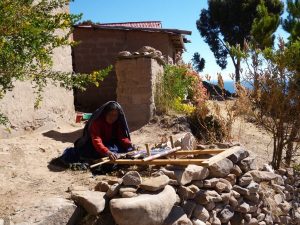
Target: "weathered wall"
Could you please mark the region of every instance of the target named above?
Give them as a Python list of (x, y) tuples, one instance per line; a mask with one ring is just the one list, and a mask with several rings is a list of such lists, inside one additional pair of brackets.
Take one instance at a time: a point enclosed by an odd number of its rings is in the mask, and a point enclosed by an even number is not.
[[(76, 28), (74, 32), (74, 40), (80, 41), (80, 44), (73, 49), (73, 56), (74, 72), (83, 72), (88, 73), (94, 70), (115, 64), (117, 55), (121, 51), (135, 51), (144, 46), (150, 46), (161, 51), (163, 55), (173, 57), (175, 49), (173, 49), (169, 35), (165, 33), (136, 31), (103, 30)], [(90, 112), (94, 110), (104, 103), (110, 100), (116, 100), (116, 93), (117, 81), (115, 71), (112, 71), (108, 77), (100, 84), (99, 88), (93, 87), (88, 88), (85, 92), (75, 92), (75, 107), (80, 110)]]
[(126, 115), (130, 129), (133, 130), (138, 129), (144, 125), (148, 123), (155, 113), (155, 104), (154, 99), (156, 82), (158, 78), (163, 72), (163, 66), (159, 64), (157, 60), (149, 57), (141, 56), (143, 57), (131, 58), (121, 58), (116, 62), (117, 86), (117, 100), (122, 106)]
[[(35, 95), (33, 92), (32, 86), (30, 82), (21, 82), (19, 81), (14, 83), (15, 87), (12, 92), (8, 92), (5, 96), (4, 99), (0, 100), (0, 111), (8, 117), (12, 126), (10, 127), (11, 133), (7, 132), (4, 127), (0, 127), (0, 138), (4, 138), (23, 134), (27, 131), (48, 129), (52, 128), (60, 122), (67, 122), (74, 121), (75, 114), (74, 107), (74, 99), (72, 91), (68, 91), (62, 88), (49, 85), (45, 88), (43, 95), (44, 98), (40, 109), (36, 110), (34, 108)], [(54, 51), (53, 58), (54, 65), (53, 70), (57, 71), (72, 72), (72, 66), (71, 47), (65, 47), (63, 48), (59, 48)]]

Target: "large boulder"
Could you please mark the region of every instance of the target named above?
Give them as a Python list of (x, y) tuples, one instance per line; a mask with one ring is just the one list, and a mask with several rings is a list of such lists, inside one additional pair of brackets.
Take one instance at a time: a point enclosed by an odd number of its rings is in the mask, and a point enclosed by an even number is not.
[(232, 161), (226, 158), (223, 159), (217, 162), (210, 166), (209, 167), (209, 173), (210, 177), (226, 177), (229, 173), (230, 175), (231, 170), (232, 170), (234, 165), (233, 165)]
[(15, 224), (29, 224), (46, 225), (69, 224), (74, 224), (81, 219), (84, 212), (81, 208), (76, 206), (73, 201), (69, 200), (59, 197), (52, 197), (50, 198), (46, 198), (36, 202), (28, 207), (26, 207), (23, 212), (18, 214), (14, 215), (12, 219)]
[(93, 215), (97, 215), (104, 210), (106, 202), (105, 195), (106, 194), (105, 192), (93, 191), (74, 191), (76, 192), (72, 192), (71, 198), (79, 205), (83, 207), (89, 214)]
[(168, 184), (170, 180), (168, 176), (164, 175), (160, 175), (162, 176), (152, 177), (142, 182), (142, 184), (140, 186), (141, 189), (149, 191), (157, 191), (162, 189)]
[(112, 199), (110, 202), (110, 209), (113, 217), (118, 225), (131, 225), (135, 224), (144, 225), (161, 225), (169, 215), (176, 201), (176, 193), (173, 187), (167, 185), (161, 193), (157, 194), (142, 194), (136, 197), (128, 198)]
[(192, 182), (193, 181), (200, 180), (204, 180), (209, 174), (209, 170), (206, 168), (201, 166), (193, 165), (189, 165), (186, 167), (169, 167), (167, 171), (167, 169), (163, 169), (162, 172), (170, 178), (172, 179), (176, 179), (180, 185), (185, 185)]

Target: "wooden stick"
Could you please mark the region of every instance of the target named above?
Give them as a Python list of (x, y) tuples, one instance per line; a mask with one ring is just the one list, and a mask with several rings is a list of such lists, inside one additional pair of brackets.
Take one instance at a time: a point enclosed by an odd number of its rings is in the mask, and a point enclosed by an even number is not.
[(111, 161), (110, 159), (107, 159), (103, 161), (92, 165), (91, 164), (90, 168), (93, 168), (101, 165), (107, 163)]
[(208, 149), (206, 150), (182, 150), (174, 152), (173, 153), (173, 154), (178, 155), (197, 155), (214, 154), (218, 154), (225, 151), (224, 149)]
[(235, 146), (233, 147), (228, 149), (204, 161), (203, 164), (205, 166), (210, 166), (219, 161), (233, 154), (237, 151), (241, 149), (241, 147), (239, 146)]
[(174, 141), (172, 136), (170, 136), (171, 147), (174, 148)]
[(181, 147), (177, 147), (170, 150), (166, 150), (165, 152), (160, 153), (150, 156), (147, 157), (142, 160), (145, 161), (150, 161), (161, 157), (164, 156), (171, 154), (181, 149)]
[(149, 147), (149, 144), (145, 144), (148, 156), (151, 156), (151, 151)]
[(114, 161), (110, 161), (107, 163), (118, 164), (137, 165), (165, 165), (169, 164), (174, 165), (187, 165), (191, 164), (202, 165), (202, 162), (206, 160), (204, 159), (157, 159), (150, 161), (144, 161), (141, 159), (129, 160), (131, 159), (119, 159)]

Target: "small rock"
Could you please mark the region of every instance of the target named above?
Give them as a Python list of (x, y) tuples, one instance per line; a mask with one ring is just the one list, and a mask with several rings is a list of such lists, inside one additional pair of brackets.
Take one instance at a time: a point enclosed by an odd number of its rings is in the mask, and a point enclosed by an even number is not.
[(187, 214), (188, 218), (192, 218), (191, 217), (195, 208), (197, 204), (195, 202), (191, 201), (185, 201), (182, 205), (182, 207), (185, 213)]
[(250, 207), (248, 203), (244, 202), (241, 202), (243, 203), (238, 206), (236, 211), (243, 213), (248, 213), (250, 211)]
[(209, 214), (209, 213), (206, 208), (201, 205), (196, 205), (196, 206), (193, 212), (193, 217), (199, 219), (204, 222), (206, 222), (208, 220), (210, 215)]
[(138, 194), (134, 192), (122, 192), (121, 195), (122, 198), (130, 198), (138, 196)]
[(168, 184), (170, 180), (168, 176), (164, 175), (160, 175), (162, 176), (155, 177), (151, 177), (151, 178), (144, 181), (142, 183), (140, 186), (141, 189), (149, 191), (157, 191), (163, 189)]
[(205, 208), (209, 211), (213, 210), (214, 209), (216, 205), (215, 202), (211, 201), (213, 202), (209, 202), (209, 203), (205, 205)]
[(248, 225), (258, 225), (258, 222), (256, 218), (251, 218), (249, 222), (248, 221)]
[(231, 173), (237, 175), (235, 176), (240, 177), (243, 173), (239, 166), (238, 165), (234, 165), (234, 166), (231, 171)]
[(219, 178), (210, 178), (212, 179), (207, 179), (203, 181), (203, 187), (208, 188), (214, 188), (219, 181)]
[(251, 170), (256, 170), (257, 168), (255, 159), (257, 158), (254, 157), (248, 157), (244, 159), (239, 162), (238, 165), (244, 173), (245, 173)]
[(228, 187), (225, 183), (222, 182), (218, 182), (215, 187), (215, 190), (219, 193), (225, 192), (229, 192), (230, 191)]
[(72, 200), (73, 200), (78, 204), (82, 206), (89, 214), (93, 215), (97, 215), (104, 210), (106, 201), (104, 197), (105, 195), (105, 193), (104, 192), (92, 191), (74, 191), (71, 196)]
[(142, 183), (142, 179), (140, 175), (137, 171), (130, 171), (128, 172), (123, 176), (122, 181), (123, 179), (123, 184), (127, 186), (138, 186)]
[(261, 221), (257, 223), (259, 224), (257, 225), (267, 225), (265, 221)]
[(257, 204), (258, 202), (259, 204), (260, 198), (260, 197), (258, 193), (252, 193), (249, 195), (244, 195), (243, 197), (248, 200), (252, 202)]
[(250, 193), (248, 189), (241, 187), (237, 185), (234, 185), (233, 188), (233, 190), (237, 192), (242, 195), (249, 195)]
[(265, 216), (265, 214), (261, 213), (257, 216), (258, 223), (259, 222), (260, 222), (264, 220)]
[(255, 182), (251, 182), (247, 187), (247, 189), (248, 189), (250, 193), (256, 193), (257, 192), (259, 188), (259, 184)]
[(231, 196), (229, 200), (229, 202), (230, 206), (231, 206), (235, 209), (238, 207), (239, 203), (235, 197), (233, 196)]
[(133, 55), (128, 51), (122, 51), (118, 53), (118, 56), (121, 57), (127, 57)]
[(206, 223), (198, 219), (192, 219), (192, 221), (193, 225), (206, 225)]
[(209, 220), (211, 224), (212, 225), (221, 225), (221, 221), (220, 220), (217, 216), (217, 213), (213, 211), (212, 212), (210, 215), (210, 220)]
[(105, 181), (100, 181), (95, 187), (95, 191), (106, 192), (107, 192), (110, 187), (110, 185)]
[(239, 185), (243, 187), (248, 186), (253, 180), (252, 176), (250, 174), (246, 174), (242, 176), (239, 180)]
[(119, 190), (119, 194), (122, 195), (122, 193), (127, 192), (129, 192), (136, 193), (137, 189), (135, 186), (121, 186)]
[(119, 191), (121, 187), (121, 184), (117, 183), (116, 183), (112, 185), (111, 185), (106, 193), (106, 196), (111, 199), (112, 198), (113, 198), (118, 195)]
[(247, 223), (248, 222), (251, 220), (252, 216), (251, 214), (245, 214), (244, 217)]
[(237, 192), (233, 190), (231, 190), (232, 195), (236, 198), (240, 198), (241, 197), (240, 193)]
[(215, 163), (209, 167), (209, 173), (210, 177), (225, 177), (229, 174), (233, 167), (233, 165), (232, 161), (226, 158), (224, 159), (219, 161)]
[(225, 204), (229, 204), (230, 197), (232, 196), (232, 193), (223, 193), (221, 194), (222, 202)]
[(232, 174), (230, 174), (226, 176), (225, 179), (230, 182), (232, 186), (236, 184), (236, 175)]
[(222, 223), (228, 223), (230, 220), (234, 215), (234, 211), (230, 206), (226, 206), (219, 214), (220, 215), (218, 215), (221, 222)]
[(249, 156), (249, 152), (245, 150), (242, 146), (236, 146), (231, 148), (237, 149), (238, 150), (227, 158), (229, 159), (235, 164)]
[(215, 191), (209, 190), (200, 190), (197, 195), (195, 199), (195, 201), (199, 204), (206, 204), (210, 202), (218, 202), (222, 201), (222, 199), (220, 195)]
[(196, 192), (191, 190), (189, 187), (184, 186), (180, 186), (177, 191), (178, 194), (182, 200), (193, 199), (195, 198), (197, 190)]
[(229, 190), (226, 192), (229, 192), (232, 188), (231, 182), (230, 182), (227, 180), (223, 178), (219, 178), (219, 181), (227, 185), (228, 188), (225, 190)]

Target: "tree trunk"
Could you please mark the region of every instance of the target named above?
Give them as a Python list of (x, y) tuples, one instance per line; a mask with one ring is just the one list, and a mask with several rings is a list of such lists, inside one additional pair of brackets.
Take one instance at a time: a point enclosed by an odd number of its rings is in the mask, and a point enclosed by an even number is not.
[(240, 81), (240, 60), (238, 57), (237, 60), (236, 64), (234, 64), (235, 66), (235, 75), (236, 83), (238, 83), (239, 85)]
[(285, 161), (288, 166), (290, 166), (292, 160), (293, 154), (293, 149), (294, 151), (293, 145), (294, 147), (293, 142), (297, 135), (298, 127), (296, 123), (292, 128), (291, 131), (289, 138), (289, 140), (287, 146)]

